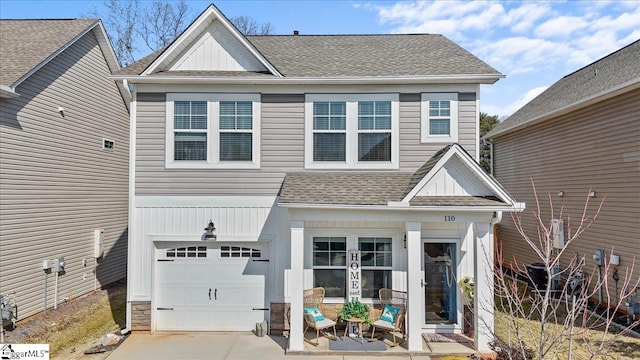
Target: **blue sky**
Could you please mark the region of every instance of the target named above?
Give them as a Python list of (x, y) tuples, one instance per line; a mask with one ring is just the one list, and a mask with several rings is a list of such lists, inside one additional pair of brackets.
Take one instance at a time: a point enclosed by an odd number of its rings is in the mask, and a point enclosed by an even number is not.
[[(462, 46), (507, 76), (493, 85), (481, 86), (481, 111), (502, 116), (511, 114), (560, 78), (640, 38), (640, 1), (429, 1), (213, 1), (229, 17), (244, 15), (252, 17), (261, 23), (271, 22), (275, 34), (290, 34), (297, 29), (303, 34), (417, 33), (440, 33)], [(85, 17), (94, 12), (106, 15), (103, 1), (32, 1), (0, 0), (0, 18), (70, 18)], [(190, 18), (196, 17), (211, 1), (186, 1), (191, 9)]]

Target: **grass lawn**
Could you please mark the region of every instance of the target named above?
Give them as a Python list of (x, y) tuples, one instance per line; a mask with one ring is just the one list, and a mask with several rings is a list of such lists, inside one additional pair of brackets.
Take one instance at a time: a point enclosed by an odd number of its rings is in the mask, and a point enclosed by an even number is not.
[[(594, 358), (598, 359), (640, 359), (640, 339), (627, 336), (620, 336), (614, 340), (615, 334), (609, 334), (608, 337), (612, 342), (605, 352), (605, 354)], [(514, 337), (510, 318), (505, 312), (496, 311), (495, 316), (495, 325), (496, 335), (507, 344), (511, 338), (511, 343), (518, 341)], [(584, 343), (582, 339), (578, 338), (574, 340), (573, 349), (573, 359), (590, 359), (588, 350), (589, 345)], [(587, 334), (586, 338), (594, 342), (599, 341), (603, 333), (601, 330), (587, 330)], [(558, 359), (568, 359), (569, 342), (565, 339), (562, 343)], [(533, 320), (523, 319), (517, 319), (521, 325), (529, 325), (533, 329), (540, 330), (539, 323)], [(561, 325), (551, 324), (547, 324), (547, 328), (550, 334), (559, 334), (562, 328)], [(529, 348), (534, 348), (532, 338), (528, 336), (528, 338), (521, 339)]]

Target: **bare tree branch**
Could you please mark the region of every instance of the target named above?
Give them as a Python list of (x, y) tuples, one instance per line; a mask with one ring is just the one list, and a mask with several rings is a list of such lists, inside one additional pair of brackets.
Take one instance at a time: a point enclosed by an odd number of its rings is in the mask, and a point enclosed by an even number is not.
[[(534, 251), (547, 274), (546, 291), (531, 287), (516, 279), (524, 279), (529, 283), (535, 284), (525, 265), (515, 260), (505, 265), (500, 247), (497, 256), (495, 275), (496, 309), (507, 314), (509, 332), (506, 339), (501, 339), (517, 349), (522, 358), (526, 358), (527, 349), (525, 344), (535, 344), (534, 353), (536, 359), (554, 359), (560, 357), (598, 357), (605, 353), (607, 348), (625, 331), (613, 335), (610, 330), (614, 321), (614, 315), (640, 284), (640, 279), (632, 279), (635, 259), (625, 268), (619, 293), (614, 300), (608, 290), (608, 274), (616, 270), (605, 255), (604, 264), (589, 273), (585, 272), (585, 259), (576, 255), (567, 257), (567, 248), (589, 228), (598, 217), (604, 202), (604, 198), (593, 211), (587, 195), (581, 215), (574, 229), (570, 216), (566, 220), (567, 235), (563, 248), (555, 249), (552, 219), (564, 217), (564, 201), (557, 212), (550, 195), (548, 196), (550, 220), (545, 222), (538, 194), (532, 179), (535, 206), (532, 215), (536, 223), (538, 239), (532, 238), (525, 231), (521, 214), (513, 215), (515, 226), (525, 244)], [(588, 310), (589, 303), (600, 292), (605, 292), (603, 299), (608, 307), (605, 311)], [(577, 339), (581, 344), (580, 348), (588, 354), (575, 355), (575, 346)], [(601, 333), (595, 340), (591, 332), (592, 329), (598, 329)], [(559, 328), (551, 329), (550, 324), (559, 324)], [(640, 322), (636, 321), (627, 330)]]
[(260, 24), (254, 19), (250, 17), (246, 16), (237, 16), (229, 19), (243, 35), (270, 35), (273, 31), (271, 23), (266, 23)]

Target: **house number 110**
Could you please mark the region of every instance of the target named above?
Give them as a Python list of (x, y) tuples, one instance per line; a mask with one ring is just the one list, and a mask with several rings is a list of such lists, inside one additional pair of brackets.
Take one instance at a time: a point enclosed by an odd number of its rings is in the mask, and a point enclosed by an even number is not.
[(445, 215), (444, 217), (444, 221), (447, 222), (454, 222), (456, 220), (455, 216), (449, 215)]

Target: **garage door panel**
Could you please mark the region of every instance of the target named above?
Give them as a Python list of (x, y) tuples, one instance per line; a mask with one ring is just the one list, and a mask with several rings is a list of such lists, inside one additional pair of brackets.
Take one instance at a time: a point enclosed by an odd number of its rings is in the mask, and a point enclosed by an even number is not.
[[(157, 260), (166, 260), (156, 262), (156, 288), (154, 292), (155, 322), (157, 330), (200, 331), (248, 331), (254, 328), (256, 322), (264, 321), (267, 311), (255, 310), (265, 308), (266, 290), (265, 284), (268, 271), (268, 263), (266, 259), (266, 247), (261, 244), (240, 245), (234, 244), (226, 245), (218, 243), (206, 244), (206, 253), (204, 253), (202, 244), (180, 244), (175, 248), (165, 246), (156, 250)], [(198, 249), (192, 258), (187, 257), (189, 250)], [(253, 261), (252, 257), (259, 257), (262, 261)], [(186, 256), (178, 259), (181, 250)], [(208, 292), (211, 288), (211, 300)], [(158, 308), (167, 309), (173, 310), (158, 310)], [(167, 258), (170, 254), (174, 258)]]

